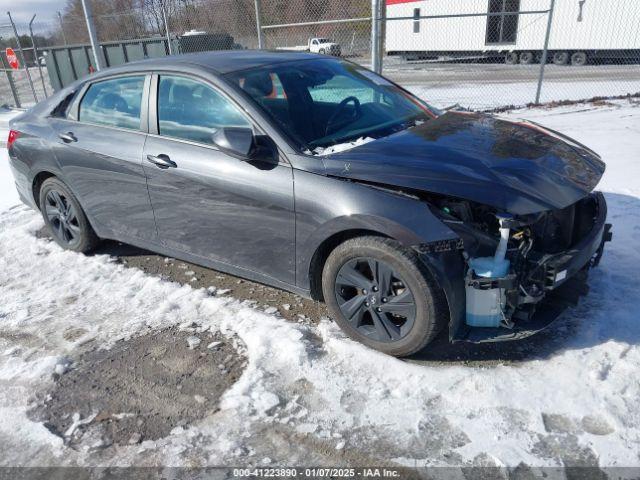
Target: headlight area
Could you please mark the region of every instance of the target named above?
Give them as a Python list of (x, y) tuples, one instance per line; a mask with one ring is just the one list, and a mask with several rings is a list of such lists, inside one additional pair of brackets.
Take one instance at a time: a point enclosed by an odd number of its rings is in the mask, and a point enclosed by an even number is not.
[(526, 337), (549, 325), (567, 306), (576, 304), (579, 297), (588, 291), (586, 284), (588, 270), (597, 265), (602, 255), (605, 242), (611, 240), (610, 224), (606, 224), (606, 204), (603, 194), (596, 192), (563, 209), (546, 211), (524, 216), (516, 216), (465, 200), (440, 196), (428, 199), (431, 210), (460, 237), (459, 241), (436, 242), (420, 246), (420, 251), (432, 258), (442, 252), (458, 251), (463, 261), (464, 311), (452, 332), (452, 339), (481, 342), (507, 340)]

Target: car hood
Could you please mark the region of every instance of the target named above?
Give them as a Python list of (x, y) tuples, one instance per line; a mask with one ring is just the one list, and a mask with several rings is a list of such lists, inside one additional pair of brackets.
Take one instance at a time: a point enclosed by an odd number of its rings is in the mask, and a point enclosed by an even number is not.
[(359, 146), (350, 150), (326, 156), (323, 160), (327, 174), (381, 185), (453, 196), (481, 203), (512, 214), (527, 214), (546, 210), (563, 208), (579, 200), (593, 190), (604, 172), (606, 166), (595, 152), (563, 135), (528, 121), (510, 121), (489, 115), (463, 112), (448, 112), (421, 125)]

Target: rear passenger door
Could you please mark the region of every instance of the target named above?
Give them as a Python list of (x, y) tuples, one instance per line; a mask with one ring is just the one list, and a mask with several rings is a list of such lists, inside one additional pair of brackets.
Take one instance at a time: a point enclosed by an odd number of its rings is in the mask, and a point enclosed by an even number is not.
[(153, 215), (146, 185), (146, 179), (142, 166), (142, 155), (147, 131), (147, 95), (151, 75), (133, 74), (99, 80), (90, 84), (79, 93), (79, 97), (72, 105), (66, 118), (51, 118), (51, 124), (57, 136), (54, 151), (61, 166), (64, 179), (78, 198), (99, 234), (125, 240), (136, 239), (155, 240), (157, 236)]
[(266, 275), (289, 284), (294, 284), (295, 229), (292, 168), (288, 164), (280, 162), (242, 161), (221, 151), (213, 144), (212, 134), (221, 127), (253, 127), (252, 123), (232, 100), (222, 92), (203, 80), (174, 74), (161, 74), (153, 78), (150, 100), (150, 132), (144, 151), (144, 166), (160, 239), (170, 248), (219, 263)]

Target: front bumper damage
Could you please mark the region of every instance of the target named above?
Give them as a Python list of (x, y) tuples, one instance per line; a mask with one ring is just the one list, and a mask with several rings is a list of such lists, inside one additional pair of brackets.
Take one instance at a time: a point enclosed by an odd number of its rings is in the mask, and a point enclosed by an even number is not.
[[(606, 243), (612, 239), (611, 224), (606, 224), (607, 208), (604, 196), (599, 192), (591, 194), (597, 205), (597, 211), (590, 230), (567, 250), (551, 254), (532, 254), (529, 260), (533, 265), (525, 278), (513, 272), (500, 279), (474, 278), (475, 288), (502, 288), (514, 307), (510, 314), (509, 326), (491, 327), (469, 327), (465, 321), (465, 288), (469, 277), (463, 247), (454, 241), (438, 242), (420, 246), (417, 250), (424, 262), (443, 289), (450, 311), (450, 340), (477, 343), (517, 340), (528, 337), (547, 327), (561, 316), (568, 307), (577, 305), (580, 297), (588, 293), (587, 281), (589, 270), (599, 264)], [(535, 278), (538, 288), (534, 296), (521, 286)]]

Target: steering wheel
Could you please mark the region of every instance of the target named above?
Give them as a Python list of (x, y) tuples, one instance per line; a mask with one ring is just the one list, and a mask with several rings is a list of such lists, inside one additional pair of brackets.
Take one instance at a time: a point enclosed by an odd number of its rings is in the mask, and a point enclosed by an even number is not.
[[(358, 119), (362, 116), (362, 111), (360, 101), (354, 96), (349, 96), (341, 101), (336, 110), (327, 121), (327, 125), (325, 131), (325, 136)], [(344, 113), (346, 107), (351, 101), (354, 105), (354, 112), (353, 117), (339, 121), (340, 116)]]

